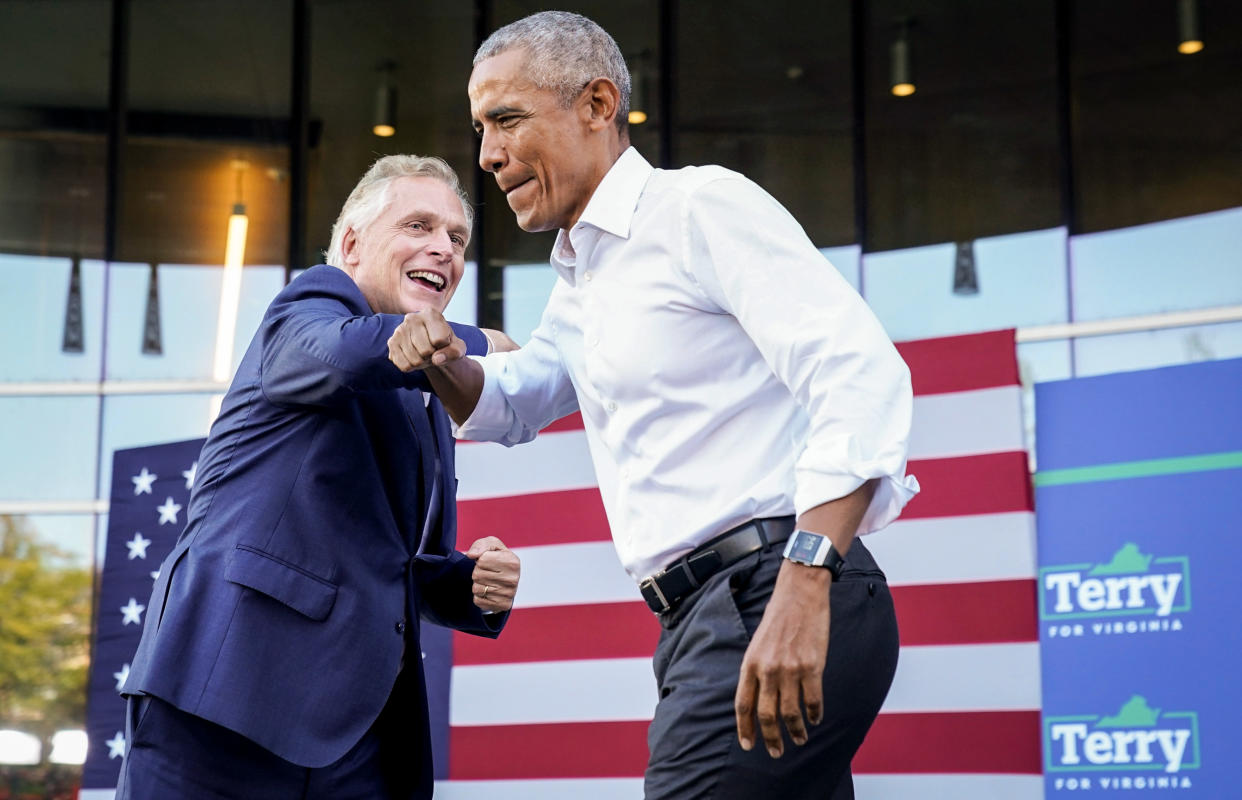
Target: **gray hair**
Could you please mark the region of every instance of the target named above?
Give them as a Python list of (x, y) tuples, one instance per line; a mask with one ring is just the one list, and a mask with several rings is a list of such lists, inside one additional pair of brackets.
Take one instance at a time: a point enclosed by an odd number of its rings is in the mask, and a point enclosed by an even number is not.
[(378, 159), (366, 172), (347, 198), (333, 227), (329, 248), (325, 253), (325, 263), (342, 268), (344, 264), (343, 243), (347, 229), (362, 232), (381, 214), (388, 201), (389, 188), (396, 179), (406, 177), (425, 177), (440, 180), (455, 193), (461, 202), (469, 235), (473, 222), (473, 209), (455, 171), (442, 158), (411, 155), (390, 155)]
[(616, 84), (620, 93), (620, 102), (616, 119), (618, 130), (623, 132), (627, 129), (631, 90), (631, 76), (621, 51), (613, 38), (595, 22), (578, 14), (561, 11), (545, 11), (531, 15), (498, 29), (485, 40), (474, 56), (473, 64), (477, 66), (482, 61), (513, 49), (524, 49), (527, 54), (525, 72), (538, 88), (554, 91), (559, 97), (562, 107), (568, 108), (588, 83), (595, 78), (604, 77)]

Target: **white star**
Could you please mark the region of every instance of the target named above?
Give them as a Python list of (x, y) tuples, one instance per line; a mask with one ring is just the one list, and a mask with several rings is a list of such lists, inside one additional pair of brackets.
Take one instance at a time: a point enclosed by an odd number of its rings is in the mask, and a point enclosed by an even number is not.
[(170, 522), (176, 525), (177, 521), (177, 513), (181, 510), (182, 506), (174, 502), (171, 497), (167, 497), (165, 503), (157, 508), (160, 515), (158, 523), (162, 525)]
[(125, 738), (122, 732), (117, 731), (112, 739), (105, 741), (109, 748), (109, 759), (118, 758), (123, 758), (125, 751)]
[(160, 570), (157, 570), (150, 573), (150, 578), (154, 581), (158, 580), (160, 574)]
[(128, 557), (131, 560), (138, 558), (146, 559), (146, 548), (151, 544), (151, 540), (143, 537), (141, 533), (136, 532), (133, 539), (125, 543), (129, 551)]
[(182, 471), (182, 475), (186, 481), (185, 486), (187, 490), (192, 489), (195, 479), (197, 470), (198, 462), (194, 461), (192, 465), (188, 470)]
[(116, 678), (116, 691), (120, 692), (130, 673), (130, 663), (125, 663), (119, 672), (113, 673), (113, 677)]
[(151, 494), (152, 490), (152, 483), (156, 480), (158, 476), (149, 472), (145, 465), (139, 474), (130, 478), (134, 485), (134, 494), (137, 495), (144, 493)]
[(145, 610), (145, 606), (137, 603), (136, 599), (131, 597), (127, 605), (120, 608), (120, 610), (123, 614), (123, 626), (131, 623), (141, 625), (141, 613)]

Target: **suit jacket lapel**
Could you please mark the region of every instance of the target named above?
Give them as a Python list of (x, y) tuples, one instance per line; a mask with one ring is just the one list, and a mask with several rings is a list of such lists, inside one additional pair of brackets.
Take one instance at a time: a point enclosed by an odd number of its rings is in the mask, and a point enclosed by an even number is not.
[(441, 480), (438, 488), (440, 495), (440, 514), (437, 526), (433, 532), (435, 539), (426, 543), (424, 549), (444, 553), (451, 551), (456, 546), (456, 495), (455, 440), (452, 434), (451, 423), (439, 400), (433, 394), (428, 405), (428, 415), (434, 431), (441, 472)]
[(421, 392), (416, 390), (400, 391), (404, 409), (414, 431), (421, 463), (418, 502), (418, 527), (407, 532), (411, 548), (416, 550), (420, 541), (430, 500), (435, 472), (435, 448), (431, 426)]

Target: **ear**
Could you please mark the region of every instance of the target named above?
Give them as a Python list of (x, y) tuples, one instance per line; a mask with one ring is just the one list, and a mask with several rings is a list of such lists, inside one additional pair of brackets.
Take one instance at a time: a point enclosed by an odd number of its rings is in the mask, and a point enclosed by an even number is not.
[(342, 266), (352, 273), (353, 269), (360, 263), (360, 248), (356, 231), (350, 226), (346, 231), (342, 241), (342, 253), (344, 262)]
[(620, 97), (620, 92), (616, 84), (606, 77), (600, 77), (592, 80), (584, 89), (582, 95), (584, 99), (584, 111), (587, 112), (586, 121), (591, 130), (599, 130), (615, 127), (615, 119), (619, 109)]

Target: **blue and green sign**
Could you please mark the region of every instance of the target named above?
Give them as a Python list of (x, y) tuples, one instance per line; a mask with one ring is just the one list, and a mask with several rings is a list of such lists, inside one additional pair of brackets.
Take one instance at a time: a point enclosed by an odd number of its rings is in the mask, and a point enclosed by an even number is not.
[(1041, 642), (1044, 770), (1047, 797), (1126, 797), (1130, 791), (1169, 791), (1185, 798), (1242, 797), (1236, 753), (1242, 752), (1242, 684), (1235, 675), (1242, 658), (1242, 637), (1234, 619), (1242, 600), (1242, 360), (1229, 360), (1037, 385), (1037, 474), (1035, 478), (1039, 557), (1037, 592)]

